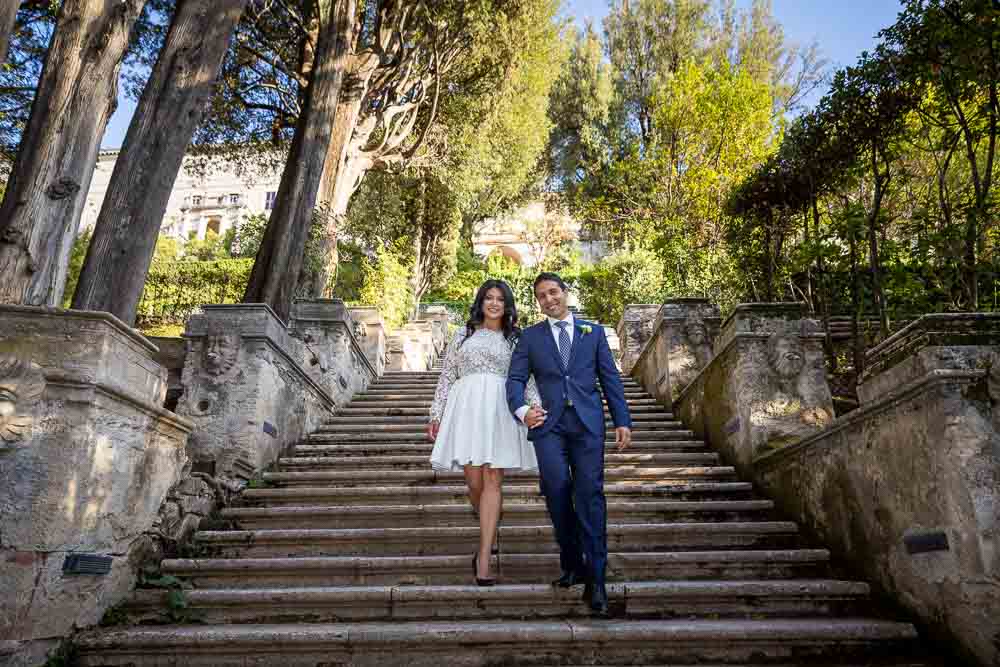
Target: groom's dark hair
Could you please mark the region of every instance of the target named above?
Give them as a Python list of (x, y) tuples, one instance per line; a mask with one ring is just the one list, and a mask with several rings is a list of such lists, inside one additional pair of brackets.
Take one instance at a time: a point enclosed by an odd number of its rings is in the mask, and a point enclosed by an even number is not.
[(567, 291), (568, 287), (561, 277), (557, 274), (553, 272), (543, 272), (538, 275), (534, 281), (533, 286), (533, 292), (537, 291), (537, 287), (541, 282), (550, 281), (557, 283), (563, 291)]

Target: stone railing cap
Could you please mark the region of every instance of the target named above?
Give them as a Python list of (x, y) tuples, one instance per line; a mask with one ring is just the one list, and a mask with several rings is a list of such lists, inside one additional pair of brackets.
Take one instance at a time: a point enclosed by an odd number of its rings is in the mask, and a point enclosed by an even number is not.
[(800, 318), (808, 312), (807, 305), (805, 302), (752, 302), (737, 304), (722, 325), (723, 330), (738, 317), (750, 313), (757, 314), (761, 313), (772, 314), (776, 316), (783, 316), (794, 315)]
[(129, 326), (113, 314), (101, 311), (75, 310), (58, 308), (7, 304), (0, 304), (0, 311), (16, 312), (26, 315), (47, 315), (73, 318), (99, 320), (103, 321), (119, 333), (125, 336), (153, 354), (159, 352), (157, 346), (135, 329)]

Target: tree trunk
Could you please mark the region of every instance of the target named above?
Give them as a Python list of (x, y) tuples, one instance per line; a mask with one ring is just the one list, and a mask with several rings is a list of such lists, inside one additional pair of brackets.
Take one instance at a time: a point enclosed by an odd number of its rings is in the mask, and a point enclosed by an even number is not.
[(349, 52), (355, 12), (356, 0), (334, 0), (329, 27), (322, 29), (317, 47), (315, 62), (303, 112), (299, 120), (279, 187), (277, 198), (258, 252), (243, 301), (268, 303), (283, 320), (287, 320), (303, 263), (303, 253), (313, 216), (331, 137), (334, 116), (345, 70), (345, 60)]
[[(833, 343), (830, 327), (830, 314), (829, 297), (822, 252), (816, 252), (817, 277), (818, 287), (817, 292), (824, 330), (824, 349), (828, 360), (830, 372), (836, 373), (838, 365), (836, 352)], [(811, 198), (811, 203), (815, 233), (815, 238), (818, 245), (820, 237), (820, 216), (817, 203), (817, 198), (814, 194)]]
[(0, 65), (5, 61), (9, 47), (11, 38), (15, 24), (19, 1), (17, 0), (3, 0), (0, 3)]
[(877, 145), (873, 144), (871, 157), (874, 183), (874, 190), (872, 206), (868, 219), (868, 240), (870, 260), (870, 269), (872, 277), (872, 291), (879, 319), (880, 335), (882, 341), (889, 336), (889, 324), (886, 301), (882, 285), (882, 276), (878, 238), (878, 222), (882, 202), (885, 195), (889, 180), (888, 170), (881, 172), (878, 165), (879, 157), (879, 151)]
[(765, 285), (767, 302), (774, 302), (774, 263), (772, 238), (773, 234), (772, 227), (773, 214), (768, 210), (767, 219), (765, 222), (765, 243), (766, 253), (765, 260), (766, 264), (765, 271)]
[(858, 269), (858, 248), (857, 231), (853, 221), (849, 221), (849, 236), (851, 275), (852, 325), (852, 340), (855, 378), (858, 382), (864, 369), (865, 342), (861, 336), (860, 321), (863, 309), (860, 286), (860, 275)]
[(132, 120), (103, 202), (72, 304), (72, 308), (111, 312), (127, 324), (133, 324), (167, 203), (189, 142), (200, 121), (236, 25), (248, 0), (181, 0), (177, 5), (168, 35)]
[(28, 124), (25, 129), (0, 210), (0, 274), (5, 278), (0, 286), (0, 303), (58, 306), (62, 299), (69, 255), (91, 181), (102, 136), (116, 104), (118, 73), (136, 20), (146, 0), (65, 0), (59, 12), (56, 29), (44, 64)]
[(338, 258), (337, 243), (340, 228), (346, 215), (351, 196), (358, 185), (352, 173), (350, 184), (341, 176), (347, 174), (348, 152), (368, 85), (377, 63), (372, 57), (366, 56), (350, 56), (333, 121), (333, 127), (318, 197), (325, 220), (319, 251), (324, 260), (319, 271), (314, 274), (302, 274), (299, 290), (314, 297), (333, 297), (330, 285), (337, 272)]

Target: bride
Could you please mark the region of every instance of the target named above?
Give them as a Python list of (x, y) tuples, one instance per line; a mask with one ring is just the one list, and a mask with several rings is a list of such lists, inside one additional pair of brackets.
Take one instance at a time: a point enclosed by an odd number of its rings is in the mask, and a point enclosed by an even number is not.
[[(502, 508), (502, 483), (505, 470), (537, 470), (536, 454), (527, 439), (527, 428), (514, 418), (506, 405), (505, 386), (513, 347), (520, 332), (512, 290), (506, 282), (488, 279), (478, 290), (466, 326), (458, 331), (449, 345), (431, 409), (427, 435), (434, 444), (430, 462), (435, 470), (452, 471), (463, 470), (470, 500), (480, 524), (479, 549), (472, 562), (476, 583), (481, 586), (493, 586), (496, 580), (489, 576), (490, 558)], [(540, 397), (532, 380), (527, 387), (526, 400), (532, 405), (541, 405)]]

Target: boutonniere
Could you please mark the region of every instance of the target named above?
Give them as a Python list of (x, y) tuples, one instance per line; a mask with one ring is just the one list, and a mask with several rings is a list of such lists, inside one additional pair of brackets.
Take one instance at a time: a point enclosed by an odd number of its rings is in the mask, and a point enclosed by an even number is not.
[(589, 325), (584, 324), (580, 326), (581, 331), (583, 336), (592, 333), (592, 327)]

